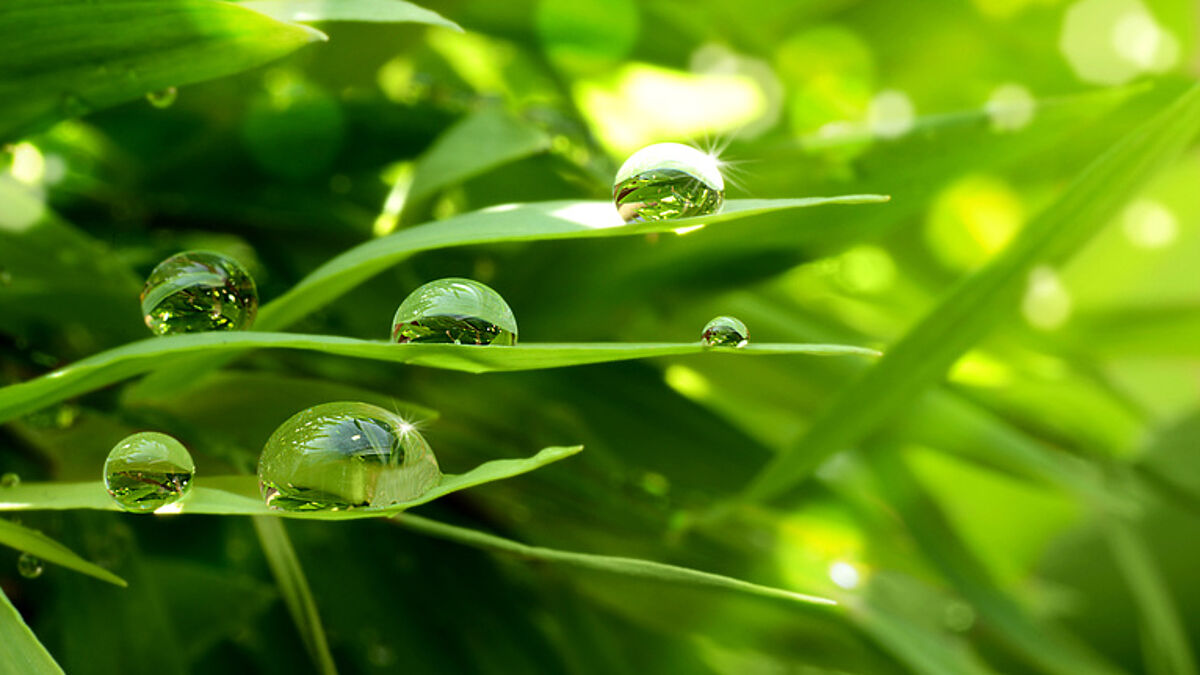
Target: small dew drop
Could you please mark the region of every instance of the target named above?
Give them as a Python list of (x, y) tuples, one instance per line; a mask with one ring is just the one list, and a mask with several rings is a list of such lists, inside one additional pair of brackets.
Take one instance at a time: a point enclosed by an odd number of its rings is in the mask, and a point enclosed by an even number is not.
[(171, 436), (157, 432), (141, 432), (126, 437), (111, 450), (104, 466), (104, 483), (109, 494), (122, 509), (132, 512), (148, 513), (180, 501), (189, 493), (195, 470), (194, 462), (184, 445)]
[(155, 108), (164, 109), (173, 105), (177, 98), (178, 94), (176, 87), (171, 86), (164, 89), (152, 92), (146, 94), (147, 101)]
[(286, 511), (335, 511), (357, 508), (384, 508), (419, 497), (440, 482), (442, 475), (435, 457), (424, 437), (399, 416), (383, 408), (360, 402), (335, 402), (314, 406), (291, 417), (273, 432), (261, 454), (258, 469), (261, 493), (269, 508)]
[(19, 486), (20, 482), (20, 478), (19, 475), (13, 472), (8, 472), (0, 476), (0, 488), (11, 488)]
[(463, 278), (448, 278), (427, 283), (413, 291), (400, 305), (393, 319), (391, 337), (395, 343), (435, 343), (481, 345), (512, 345), (517, 342), (518, 332), (517, 323), (510, 307), (499, 293), (482, 283)]
[(729, 316), (719, 316), (706, 323), (702, 333), (702, 342), (705, 347), (728, 347), (741, 348), (747, 346), (749, 339), (749, 332), (745, 324), (737, 318)]
[(18, 572), (23, 578), (34, 579), (39, 577), (43, 574), (45, 567), (44, 562), (40, 559), (27, 552), (23, 552), (19, 557), (17, 563)]
[(713, 156), (686, 145), (675, 143), (661, 143), (645, 147), (631, 155), (618, 171), (614, 186), (614, 200), (620, 217), (627, 223), (675, 219), (713, 214), (720, 210), (724, 201), (724, 184), (719, 161)]
[(203, 251), (187, 251), (172, 256), (158, 265), (147, 279), (140, 297), (144, 320), (148, 328), (157, 335), (225, 330), (241, 330), (251, 327), (257, 312), (258, 298), (255, 282), (245, 268), (234, 259), (219, 253)]

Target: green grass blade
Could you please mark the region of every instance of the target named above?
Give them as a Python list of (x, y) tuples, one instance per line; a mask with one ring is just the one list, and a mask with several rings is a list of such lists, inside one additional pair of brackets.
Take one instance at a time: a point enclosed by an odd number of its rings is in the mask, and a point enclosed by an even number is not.
[(997, 586), (985, 566), (962, 540), (942, 510), (924, 490), (901, 455), (901, 448), (893, 443), (884, 443), (871, 449), (869, 463), (882, 496), (896, 511), (925, 557), (997, 633), (1009, 648), (1045, 672), (1066, 675), (1089, 673), (1113, 675), (1119, 672), (1070, 635), (1035, 619)]
[(1171, 673), (1175, 675), (1194, 675), (1197, 671), (1194, 657), (1190, 650), (1187, 632), (1181, 621), (1170, 590), (1167, 586), (1141, 537), (1130, 523), (1118, 516), (1110, 519), (1102, 529), (1119, 569), (1124, 577), (1138, 606), (1142, 621), (1143, 650), (1146, 655), (1147, 672)]
[[(182, 503), (164, 508), (164, 513), (178, 514), (273, 516), (314, 520), (342, 520), (387, 517), (461, 490), (521, 475), (576, 454), (582, 450), (582, 446), (548, 447), (529, 458), (495, 460), (487, 462), (464, 474), (446, 474), (439, 484), (418, 498), (384, 509), (361, 509), (345, 511), (287, 512), (268, 509), (261, 498), (256, 477), (244, 475), (198, 478), (189, 496)], [(4, 490), (0, 511), (90, 509), (120, 511), (99, 481), (82, 483), (28, 483)]]
[[(0, 519), (0, 544), (8, 546), (31, 554), (46, 562), (53, 563), (122, 587), (128, 586), (125, 580), (107, 570), (84, 559), (63, 545), (39, 532), (7, 520)], [(0, 490), (0, 499), (6, 499), (7, 489)]]
[(4, 593), (0, 588), (0, 662), (7, 673), (26, 675), (63, 674), (63, 670), (40, 642)]
[(239, 73), (276, 59), (325, 36), (307, 27), (283, 23), (233, 4), (211, 0), (177, 0), (167, 3), (150, 0), (55, 0), (6, 0), (0, 7), (0, 142), (11, 140), (65, 118), (74, 117), (142, 97), (147, 93)]
[[(719, 214), (668, 221), (658, 221), (624, 225), (609, 201), (557, 201), (497, 206), (405, 229), (388, 236), (363, 243), (335, 257), (315, 270), (281, 297), (263, 306), (255, 326), (256, 330), (269, 331), (280, 330), (335, 300), (356, 286), (417, 253), (433, 250), (472, 245), (521, 241), (540, 241), (627, 236), (665, 232), (702, 225), (731, 224), (744, 218), (824, 205), (876, 204), (888, 201), (888, 196), (866, 194), (794, 199), (758, 200), (729, 200)], [(198, 357), (185, 360), (139, 383), (137, 398), (156, 397), (187, 387), (202, 375), (227, 363), (229, 358)]]
[[(248, 332), (212, 332), (150, 339), (128, 344), (88, 358), (33, 380), (0, 389), (0, 422), (78, 394), (97, 389), (152, 370), (160, 365), (165, 357), (200, 353), (206, 359), (219, 358), (219, 354), (258, 348), (299, 349), (337, 355), (472, 372), (509, 371), (552, 368), (635, 359), (713, 353), (748, 355), (806, 354), (811, 355), (857, 355), (874, 356), (879, 353), (865, 348), (836, 345), (815, 345), (761, 344), (735, 350), (708, 350), (699, 343), (626, 344), (616, 343), (542, 344), (483, 347), (474, 345), (430, 344), (395, 344), (330, 336)], [(144, 391), (137, 391), (131, 398), (144, 395)]]
[(803, 440), (767, 465), (746, 489), (745, 498), (759, 501), (780, 495), (807, 478), (822, 461), (865, 437), (908, 405), (913, 398), (943, 377), (949, 367), (1013, 309), (1032, 269), (1041, 264), (1059, 262), (1086, 243), (1161, 165), (1177, 156), (1200, 127), (1200, 87), (1193, 87), (1169, 108), (1120, 141), (1088, 167), (1052, 206), (1040, 213), (1004, 251), (976, 273), (954, 288), (933, 310), (891, 348), (887, 356), (841, 393), (810, 427)]
[(312, 594), (297, 556), (281, 520), (264, 517), (256, 517), (252, 520), (263, 551), (287, 607), (318, 672), (324, 675), (336, 675), (337, 671)]
[(908, 666), (912, 672), (927, 675), (985, 675), (993, 672), (967, 653), (957, 650), (943, 636), (923, 629), (906, 618), (895, 614), (889, 610), (865, 603), (850, 609), (850, 614), (855, 623), (881, 646)]
[(532, 546), (493, 535), (408, 514), (401, 514), (392, 519), (400, 526), (426, 535), (486, 550), (514, 555), (522, 559), (553, 563), (600, 572), (636, 577), (673, 584), (720, 589), (794, 603), (810, 608), (830, 608), (837, 605), (835, 600), (761, 585), (725, 576), (657, 562), (631, 558), (589, 554)]
[(542, 152), (550, 147), (551, 139), (544, 131), (518, 119), (501, 106), (490, 106), (472, 114), (456, 124), (441, 135), (417, 163), (407, 197), (407, 207), (423, 202), (438, 191), (518, 159)]
[(250, 0), (239, 4), (245, 7), (282, 21), (295, 22), (369, 22), (392, 23), (419, 23), (446, 27), (462, 32), (461, 26), (433, 11), (402, 0)]

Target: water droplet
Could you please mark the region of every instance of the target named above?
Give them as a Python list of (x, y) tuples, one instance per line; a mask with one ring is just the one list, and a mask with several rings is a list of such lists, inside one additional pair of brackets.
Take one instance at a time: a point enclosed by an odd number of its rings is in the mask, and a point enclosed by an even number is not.
[(111, 450), (104, 466), (104, 480), (107, 491), (117, 504), (127, 511), (148, 512), (179, 501), (188, 494), (195, 469), (193, 460), (186, 448), (175, 438), (159, 432), (141, 432), (126, 437)]
[(676, 143), (661, 143), (644, 147), (629, 157), (617, 173), (614, 188), (614, 199), (619, 213), (626, 223), (671, 219), (712, 214), (720, 209), (724, 200), (724, 181), (716, 158), (692, 147)]
[(0, 267), (0, 285), (6, 286), (10, 286), (12, 282), (12, 277), (11, 273), (6, 268)]
[(749, 332), (745, 324), (737, 318), (728, 316), (718, 316), (707, 323), (702, 334), (702, 341), (705, 347), (714, 347), (718, 346), (739, 348), (748, 345)]
[(146, 325), (157, 335), (223, 330), (248, 329), (257, 314), (258, 298), (254, 280), (240, 263), (220, 253), (201, 251), (187, 251), (173, 256), (158, 265), (149, 276), (141, 294), (141, 305)]
[(147, 101), (153, 106), (161, 109), (170, 107), (176, 101), (178, 93), (176, 87), (171, 86), (164, 89), (152, 92), (146, 94)]
[(315, 406), (294, 415), (276, 429), (268, 441), (259, 459), (258, 474), (262, 495), (271, 508), (288, 511), (338, 510), (363, 507), (383, 508), (417, 498), (441, 481), (441, 473), (432, 450), (417, 429), (398, 415), (382, 408), (361, 402), (334, 402)]
[(486, 285), (469, 279), (448, 278), (427, 283), (413, 291), (398, 308), (392, 323), (392, 341), (399, 343), (418, 342), (487, 345), (512, 345), (517, 342), (518, 328), (512, 311), (501, 295)]
[(8, 472), (0, 476), (0, 488), (10, 488), (17, 487), (20, 483), (20, 479), (19, 475), (13, 472)]
[(30, 579), (34, 579), (40, 577), (44, 571), (45, 566), (43, 561), (27, 552), (23, 552), (19, 557), (17, 563), (18, 572), (23, 577)]

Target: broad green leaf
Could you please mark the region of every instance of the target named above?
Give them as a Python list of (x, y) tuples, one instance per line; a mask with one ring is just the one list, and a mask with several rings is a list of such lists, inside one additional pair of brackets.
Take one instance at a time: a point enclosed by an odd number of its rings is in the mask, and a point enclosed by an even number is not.
[[(124, 580), (105, 569), (82, 558), (66, 547), (41, 533), (8, 520), (0, 519), (0, 544), (27, 552), (45, 561), (59, 565), (119, 586), (127, 586)], [(7, 489), (0, 489), (0, 499), (8, 499)], [(0, 502), (1, 510), (8, 502)]]
[(0, 141), (11, 140), (65, 118), (76, 117), (164, 89), (235, 74), (277, 59), (311, 42), (326, 39), (322, 33), (306, 27), (283, 23), (233, 4), (211, 0), (107, 0), (98, 3), (87, 0), (6, 0), (0, 7)]
[[(66, 398), (102, 387), (155, 369), (166, 356), (199, 353), (211, 360), (221, 353), (238, 352), (251, 348), (286, 348), (472, 372), (507, 371), (549, 368), (646, 358), (714, 352), (698, 343), (624, 344), (585, 343), (573, 344), (529, 344), (499, 347), (441, 344), (396, 344), (330, 336), (315, 336), (281, 333), (235, 332), (211, 332), (149, 339), (125, 345), (83, 360), (33, 380), (0, 389), (0, 422)], [(735, 350), (720, 350), (716, 353), (746, 355), (793, 354), (878, 356), (876, 351), (860, 347), (829, 345), (758, 344)]]
[(294, 548), (288, 536), (283, 521), (259, 516), (252, 519), (261, 547), (287, 607), (295, 623), (311, 659), (321, 675), (336, 675), (337, 669), (330, 651), (313, 596)]
[[(342, 520), (387, 517), (464, 489), (517, 476), (576, 454), (582, 450), (582, 446), (545, 448), (532, 457), (521, 459), (504, 459), (487, 462), (464, 474), (446, 474), (438, 485), (415, 499), (383, 509), (362, 509), (343, 511), (288, 512), (269, 509), (260, 497), (257, 479), (252, 476), (228, 476), (197, 479), (189, 496), (180, 503), (164, 507), (157, 513), (178, 514), (273, 516), (315, 520)], [(86, 509), (120, 511), (100, 482), (81, 483), (28, 483), (4, 490), (0, 511)]]
[(1200, 127), (1200, 87), (1193, 87), (1170, 107), (1118, 142), (1087, 168), (1050, 207), (1041, 212), (1006, 249), (983, 268), (954, 288), (933, 310), (891, 348), (887, 356), (841, 393), (814, 422), (800, 442), (766, 466), (746, 490), (746, 498), (760, 500), (780, 495), (807, 478), (823, 460), (857, 442), (890, 419), (922, 391), (939, 380), (960, 356), (987, 334), (1015, 306), (1032, 270), (1039, 265), (1060, 262), (1085, 244), (1161, 165), (1177, 156)]
[(26, 675), (62, 674), (64, 672), (30, 629), (4, 592), (0, 588), (0, 663), (4, 666), (5, 672)]
[(589, 554), (532, 546), (493, 535), (407, 514), (396, 515), (393, 521), (402, 527), (431, 536), (486, 550), (514, 555), (522, 559), (556, 563), (599, 572), (638, 577), (666, 583), (722, 589), (800, 604), (807, 607), (836, 607), (837, 602), (830, 599), (757, 584), (725, 576), (657, 562), (632, 558)]
[[(625, 225), (618, 217), (612, 203), (605, 201), (558, 201), (497, 206), (402, 230), (392, 235), (366, 242), (340, 254), (315, 270), (285, 294), (262, 307), (255, 326), (257, 330), (269, 331), (282, 329), (333, 301), (353, 288), (415, 254), (426, 251), (479, 244), (624, 236), (666, 232), (703, 225), (729, 224), (745, 218), (823, 205), (877, 204), (888, 201), (888, 196), (867, 194), (793, 199), (728, 201), (719, 214), (668, 221), (655, 221)], [(205, 357), (188, 358), (138, 384), (138, 397), (151, 398), (181, 389), (198, 380), (199, 376), (228, 362), (229, 357), (215, 358)]]
[(516, 118), (501, 106), (490, 106), (468, 116), (441, 135), (418, 161), (407, 196), (408, 206), (424, 201), (440, 190), (459, 183), (509, 162), (541, 152), (549, 148), (551, 139), (545, 132)]
[(250, 0), (239, 4), (245, 7), (282, 21), (297, 22), (360, 22), (415, 23), (444, 26), (461, 32), (461, 27), (433, 11), (402, 0)]

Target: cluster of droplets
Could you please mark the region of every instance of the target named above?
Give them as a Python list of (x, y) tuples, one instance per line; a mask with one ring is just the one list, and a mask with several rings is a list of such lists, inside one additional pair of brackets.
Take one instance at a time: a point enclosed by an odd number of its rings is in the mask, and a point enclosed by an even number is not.
[(157, 335), (164, 335), (221, 330), (242, 330), (251, 327), (257, 312), (258, 304), (257, 288), (252, 277), (240, 263), (226, 255), (207, 251), (186, 251), (167, 258), (153, 270), (147, 279), (140, 297), (142, 313), (147, 327)]

